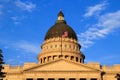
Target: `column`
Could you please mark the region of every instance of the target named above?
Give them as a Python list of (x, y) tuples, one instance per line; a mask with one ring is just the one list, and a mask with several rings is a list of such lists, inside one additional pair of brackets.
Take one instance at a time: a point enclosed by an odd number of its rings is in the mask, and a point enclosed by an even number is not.
[(48, 78), (44, 78), (44, 80), (48, 80)]
[(87, 80), (90, 80), (90, 78), (87, 78)]
[(35, 80), (37, 80), (37, 78), (32, 79)]
[(58, 80), (58, 78), (53, 78), (56, 80)]
[(102, 80), (99, 78), (97, 78), (97, 80)]
[(76, 80), (80, 80), (80, 78), (75, 78)]

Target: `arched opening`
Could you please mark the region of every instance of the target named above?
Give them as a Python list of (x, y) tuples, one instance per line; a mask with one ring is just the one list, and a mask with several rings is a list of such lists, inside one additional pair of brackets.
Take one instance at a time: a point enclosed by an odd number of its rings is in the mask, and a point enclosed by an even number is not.
[(57, 55), (54, 55), (53, 58), (53, 60), (56, 60), (57, 59)]
[(41, 62), (42, 65), (42, 59), (40, 60)]
[(77, 80), (74, 78), (69, 78), (69, 80)]
[(78, 62), (78, 57), (76, 57), (76, 62)]
[(48, 61), (51, 61), (52, 59), (52, 57), (50, 56), (48, 56)]
[(65, 55), (65, 59), (68, 59), (70, 57), (67, 55)]
[(82, 58), (80, 58), (80, 64), (82, 62)]
[(46, 57), (44, 57), (44, 62), (46, 62)]
[(74, 60), (74, 56), (71, 56), (71, 60)]

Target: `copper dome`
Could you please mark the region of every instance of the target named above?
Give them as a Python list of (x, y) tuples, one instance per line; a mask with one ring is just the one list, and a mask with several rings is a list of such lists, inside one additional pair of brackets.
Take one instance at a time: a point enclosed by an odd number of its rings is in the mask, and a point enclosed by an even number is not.
[[(77, 40), (77, 38), (76, 34), (72, 28), (68, 25), (66, 23), (64, 19), (64, 16), (61, 10), (58, 14), (58, 19), (56, 23), (49, 29), (44, 39), (45, 40), (52, 38), (59, 37), (61, 37), (62, 36), (64, 32), (68, 32), (68, 36), (66, 37), (71, 38)], [(63, 17), (62, 21), (61, 19), (59, 20), (60, 15), (62, 17)]]

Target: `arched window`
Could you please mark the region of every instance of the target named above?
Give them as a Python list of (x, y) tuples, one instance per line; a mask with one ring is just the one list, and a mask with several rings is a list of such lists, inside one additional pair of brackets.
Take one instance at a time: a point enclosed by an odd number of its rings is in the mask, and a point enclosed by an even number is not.
[(54, 46), (57, 47), (57, 45)]
[(78, 62), (78, 57), (76, 57), (76, 62)]
[(48, 56), (48, 61), (51, 61), (51, 56)]
[(46, 57), (44, 57), (44, 63), (46, 61)]
[(80, 58), (80, 64), (82, 62), (82, 58)]
[(42, 64), (42, 60), (41, 58), (41, 62)]
[(65, 59), (68, 59), (68, 55), (65, 55)]
[(71, 60), (74, 60), (74, 56), (71, 56)]

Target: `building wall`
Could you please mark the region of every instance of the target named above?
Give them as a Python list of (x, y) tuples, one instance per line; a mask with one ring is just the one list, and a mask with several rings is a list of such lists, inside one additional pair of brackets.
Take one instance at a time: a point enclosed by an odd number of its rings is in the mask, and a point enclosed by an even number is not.
[[(95, 66), (91, 68), (95, 68), (97, 69), (99, 68), (101, 72), (93, 71), (48, 71), (44, 70), (40, 71), (32, 71), (32, 67), (37, 66), (35, 65), (39, 65), (35, 63), (26, 63), (22, 66), (16, 66), (4, 65), (4, 70), (2, 71), (7, 72), (6, 78), (2, 79), (5, 80), (26, 80), (28, 78), (32, 78), (36, 80), (38, 79), (36, 78), (43, 78), (47, 80), (49, 79), (47, 78), (55, 78), (53, 79), (58, 80), (60, 78), (65, 78), (66, 80), (70, 78), (75, 78), (76, 80), (80, 80), (80, 78), (86, 78), (86, 80), (91, 80), (91, 78), (97, 78), (97, 80), (102, 80), (102, 78), (103, 77), (103, 79), (104, 80), (118, 80), (115, 78), (116, 74), (120, 74), (120, 65), (108, 66), (102, 66), (101, 68), (99, 63), (88, 63), (84, 65), (87, 65), (88, 67)], [(24, 71), (25, 69), (29, 69), (27, 68), (31, 68), (31, 71)], [(103, 75), (104, 76), (102, 76), (101, 77), (102, 72), (104, 72)]]

